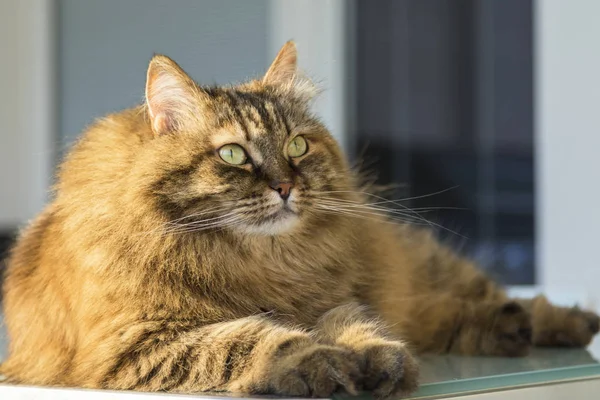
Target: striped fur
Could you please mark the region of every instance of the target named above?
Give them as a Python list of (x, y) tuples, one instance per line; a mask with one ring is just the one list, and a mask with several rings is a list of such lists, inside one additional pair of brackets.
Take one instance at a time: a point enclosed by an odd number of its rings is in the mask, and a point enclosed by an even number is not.
[[(421, 351), (517, 356), (527, 354), (532, 336), (535, 344), (586, 346), (598, 329), (598, 316), (586, 311), (553, 307), (543, 298), (513, 302), (472, 264), (435, 240), (431, 233), (403, 224), (391, 224), (384, 215), (368, 216), (360, 212), (328, 212), (327, 204), (363, 205), (369, 202), (336, 143), (322, 123), (309, 112), (309, 101), (315, 91), (296, 73), (296, 48), (290, 43), (285, 46), (264, 79), (229, 87), (198, 87), (173, 61), (161, 55), (154, 58), (148, 71), (147, 104), (102, 118), (87, 130), (60, 166), (54, 200), (22, 233), (9, 258), (4, 290), (4, 313), (10, 339), (9, 356), (0, 369), (12, 382), (114, 389), (184, 392), (213, 391), (323, 397), (340, 390), (353, 394), (366, 388), (382, 398), (411, 393), (418, 385), (418, 367), (411, 353)], [(219, 147), (229, 144), (242, 145), (248, 161), (232, 166), (219, 157)], [(287, 151), (290, 142), (301, 134), (309, 145), (307, 153), (292, 158)], [(292, 186), (287, 204), (273, 187), (279, 181)]]

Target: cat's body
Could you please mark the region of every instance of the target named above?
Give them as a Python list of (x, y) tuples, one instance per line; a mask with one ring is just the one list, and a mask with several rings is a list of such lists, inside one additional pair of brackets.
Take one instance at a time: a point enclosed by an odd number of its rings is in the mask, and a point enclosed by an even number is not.
[(550, 306), (543, 298), (515, 303), (471, 264), (437, 242), (428, 232), (392, 223), (383, 215), (362, 207), (374, 201), (361, 190), (329, 132), (306, 110), (307, 90), (295, 81), (295, 47), (286, 45), (263, 80), (231, 88), (197, 88), (175, 64), (163, 57), (155, 57), (148, 73), (147, 105), (106, 117), (89, 128), (62, 165), (54, 202), (23, 232), (10, 257), (5, 286), (5, 317), (10, 338), (9, 357), (0, 370), (15, 382), (124, 389), (185, 391), (222, 390), (255, 393), (326, 396), (337, 390), (373, 389), (380, 396), (407, 393), (416, 389), (418, 370), (409, 350), (511, 356), (527, 354), (533, 325), (533, 344), (586, 346), (598, 329), (595, 314)]

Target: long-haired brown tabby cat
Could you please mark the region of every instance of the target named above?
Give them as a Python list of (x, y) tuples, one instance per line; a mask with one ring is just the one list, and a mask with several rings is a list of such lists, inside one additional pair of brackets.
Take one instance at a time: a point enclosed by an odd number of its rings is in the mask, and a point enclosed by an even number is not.
[(411, 351), (523, 357), (531, 346), (586, 346), (598, 330), (598, 317), (591, 312), (551, 306), (543, 297), (512, 301), (469, 262), (436, 241), (431, 234), (407, 225), (393, 224), (383, 216), (368, 215), (362, 206), (373, 200), (361, 190), (342, 153), (327, 129), (307, 109), (314, 89), (297, 75), (295, 45), (286, 43), (263, 78), (232, 87), (199, 87), (169, 57), (154, 56), (147, 71), (146, 104), (101, 119), (86, 131), (61, 166), (54, 200), (22, 234), (11, 254), (4, 289), (4, 311), (10, 339), (9, 357), (0, 369), (14, 383), (180, 392), (217, 391), (304, 396), (327, 396), (338, 390), (354, 393), (372, 389), (378, 398), (406, 394), (416, 389), (419, 369)]

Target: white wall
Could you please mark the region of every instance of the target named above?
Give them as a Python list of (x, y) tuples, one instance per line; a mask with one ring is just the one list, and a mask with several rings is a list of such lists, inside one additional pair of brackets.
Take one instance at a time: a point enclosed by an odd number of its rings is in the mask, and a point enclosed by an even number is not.
[(600, 294), (600, 22), (600, 0), (538, 0), (536, 4), (536, 105), (536, 127), (537, 189), (539, 275), (543, 286), (551, 290), (558, 289), (580, 294), (587, 293), (597, 298)]
[(2, 61), (0, 67), (0, 231), (13, 228), (35, 215), (43, 206), (51, 176), (53, 131), (52, 92), (52, 79), (53, 69), (51, 45), (53, 41), (51, 28), (53, 15), (51, 11), (50, 0), (1, 0), (0, 5), (0, 48), (2, 52)]

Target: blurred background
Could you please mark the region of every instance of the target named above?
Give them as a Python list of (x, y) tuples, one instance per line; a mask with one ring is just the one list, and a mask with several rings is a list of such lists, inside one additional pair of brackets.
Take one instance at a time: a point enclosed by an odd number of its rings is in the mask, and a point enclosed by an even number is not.
[(3, 254), (19, 228), (45, 205), (55, 166), (84, 127), (100, 116), (142, 102), (146, 67), (153, 53), (164, 53), (175, 59), (198, 82), (207, 84), (235, 82), (263, 74), (280, 46), (290, 38), (297, 41), (301, 67), (325, 89), (313, 106), (351, 158), (377, 174), (379, 183), (401, 183), (394, 196), (429, 220), (445, 240), (476, 259), (502, 283), (549, 291), (592, 307), (600, 278), (596, 253), (600, 170), (600, 47), (599, 2), (595, 0), (107, 0), (0, 0), (0, 121), (0, 250)]

